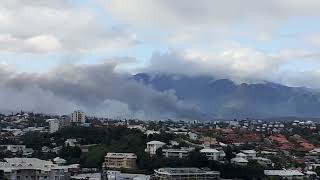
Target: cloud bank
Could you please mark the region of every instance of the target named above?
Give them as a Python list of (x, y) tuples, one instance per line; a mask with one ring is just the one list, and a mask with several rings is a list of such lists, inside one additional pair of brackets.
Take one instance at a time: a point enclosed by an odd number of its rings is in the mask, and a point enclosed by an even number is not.
[(8, 111), (31, 110), (50, 113), (69, 113), (76, 109), (81, 109), (85, 111), (90, 115), (125, 118), (155, 119), (172, 118), (201, 118), (201, 114), (197, 106), (191, 104), (187, 104), (177, 98), (174, 91), (167, 91), (161, 92), (157, 91), (152, 88), (139, 83), (131, 79), (132, 77), (128, 75), (118, 73), (114, 70), (117, 64), (104, 63), (96, 65), (76, 65), (60, 66), (47, 73), (42, 74), (18, 73), (3, 65), (0, 69), (1, 78), (0, 79), (0, 96), (2, 100), (0, 104), (0, 109)]

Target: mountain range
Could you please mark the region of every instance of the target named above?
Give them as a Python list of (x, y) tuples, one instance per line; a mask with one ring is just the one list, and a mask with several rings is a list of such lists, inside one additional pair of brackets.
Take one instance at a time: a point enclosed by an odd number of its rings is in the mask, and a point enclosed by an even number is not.
[(320, 117), (320, 93), (316, 90), (300, 87), (290, 87), (272, 82), (252, 83), (236, 83), (228, 79), (216, 79), (211, 77), (205, 76), (192, 77), (180, 75), (154, 74), (142, 73), (134, 75), (133, 79), (142, 83), (150, 86), (159, 91), (173, 90), (180, 101), (187, 103), (193, 104), (201, 110), (206, 116), (216, 118), (248, 118), (252, 117), (257, 118), (284, 117), (292, 116), (295, 117)]

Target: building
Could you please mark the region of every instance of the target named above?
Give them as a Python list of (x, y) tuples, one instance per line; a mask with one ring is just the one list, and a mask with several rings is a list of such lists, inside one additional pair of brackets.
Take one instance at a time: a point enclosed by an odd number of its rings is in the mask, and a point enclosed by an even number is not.
[(179, 180), (192, 179), (211, 180), (220, 179), (220, 172), (216, 171), (208, 171), (197, 168), (161, 168), (153, 171), (155, 171), (155, 174), (154, 174), (157, 179), (164, 180), (172, 179)]
[(155, 155), (157, 150), (166, 144), (166, 143), (159, 141), (151, 141), (147, 143), (147, 149), (146, 147), (145, 152), (147, 152), (151, 155)]
[(106, 157), (105, 155), (105, 160), (103, 164), (103, 167), (106, 168), (117, 168), (115, 169), (123, 168), (132, 169), (136, 168), (136, 164), (137, 156), (133, 153), (107, 153)]
[(246, 166), (248, 164), (248, 160), (244, 158), (240, 157), (235, 157), (237, 158), (232, 158), (231, 161), (231, 163), (237, 165), (242, 166)]
[(267, 166), (272, 166), (272, 161), (270, 159), (261, 157), (257, 157), (253, 160), (257, 161), (257, 163), (259, 163), (261, 165), (266, 167)]
[(236, 156), (236, 158), (240, 158), (247, 159), (247, 155), (243, 153), (239, 152), (241, 153), (237, 153)]
[(59, 118), (61, 128), (62, 127), (70, 126), (71, 124), (71, 120), (70, 116), (64, 115)]
[(86, 173), (84, 174), (77, 174), (70, 177), (71, 180), (101, 180), (101, 174), (99, 173)]
[(245, 154), (247, 159), (252, 160), (250, 159), (255, 159), (256, 158), (256, 154), (257, 154), (255, 150), (241, 150), (242, 153)]
[(119, 171), (104, 171), (104, 173), (102, 175), (102, 180), (150, 180), (150, 176), (148, 175), (140, 174), (136, 174), (122, 173)]
[(85, 113), (79, 110), (78, 111), (74, 111), (71, 115), (71, 123), (81, 124), (85, 124), (85, 120), (86, 118)]
[(47, 121), (49, 124), (49, 133), (53, 133), (58, 131), (60, 127), (60, 123), (58, 119), (48, 119)]
[(164, 149), (162, 150), (163, 154), (163, 156), (167, 157), (168, 158), (186, 158), (189, 154), (190, 152), (194, 150), (194, 148), (189, 148), (183, 147), (180, 149)]
[(197, 134), (192, 132), (190, 132), (188, 133), (189, 139), (196, 141), (197, 139), (198, 141), (198, 137), (199, 138)]
[(264, 174), (269, 178), (274, 178), (291, 179), (303, 179), (305, 175), (299, 171), (295, 170), (264, 170)]
[(70, 176), (69, 177), (68, 169), (65, 167), (54, 164), (50, 161), (46, 161), (35, 158), (5, 158), (5, 162), (0, 162), (0, 177), (3, 177), (3, 179), (14, 180), (26, 180), (30, 179), (43, 180), (47, 179), (50, 180), (69, 180)]
[(77, 142), (77, 140), (75, 139), (67, 139), (65, 142), (65, 146), (75, 147)]
[(0, 145), (0, 151), (8, 151), (12, 153), (16, 153), (25, 151), (26, 147), (25, 145)]
[(215, 149), (207, 148), (203, 148), (205, 149), (202, 149), (201, 148), (200, 153), (205, 154), (208, 159), (209, 160), (213, 160), (217, 161), (222, 160), (224, 159), (225, 155), (224, 151), (220, 150), (222, 151), (219, 151)]
[(217, 138), (207, 137), (202, 137), (200, 140), (200, 141), (204, 147), (209, 148), (213, 145), (216, 145), (218, 143), (216, 139)]
[(66, 163), (66, 160), (62, 158), (58, 157), (57, 157), (53, 159), (53, 162), (56, 164), (61, 165)]

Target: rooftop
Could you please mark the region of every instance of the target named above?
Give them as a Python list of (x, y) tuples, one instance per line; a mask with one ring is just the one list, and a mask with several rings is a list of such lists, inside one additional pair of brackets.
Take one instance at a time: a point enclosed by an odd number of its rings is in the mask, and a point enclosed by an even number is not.
[(299, 171), (295, 170), (264, 170), (264, 174), (268, 176), (303, 176), (304, 174)]
[(45, 171), (50, 171), (53, 169), (64, 169), (64, 167), (62, 166), (58, 166), (57, 164), (53, 164), (51, 161), (47, 161), (35, 158), (5, 158), (5, 162), (0, 162), (0, 170), (2, 170), (5, 172), (11, 172), (12, 170), (25, 169), (33, 169)]
[(166, 143), (159, 141), (151, 141), (147, 143), (149, 145), (154, 144), (161, 145), (165, 145)]
[(108, 154), (104, 157), (115, 158), (137, 158), (137, 156), (133, 153), (106, 153)]
[(219, 151), (215, 149), (207, 148), (203, 149), (201, 149), (200, 152), (203, 153), (218, 153)]
[(159, 174), (176, 175), (180, 175), (201, 174), (214, 174), (218, 175), (221, 173), (217, 171), (208, 171), (202, 170), (198, 168), (161, 168), (154, 171)]

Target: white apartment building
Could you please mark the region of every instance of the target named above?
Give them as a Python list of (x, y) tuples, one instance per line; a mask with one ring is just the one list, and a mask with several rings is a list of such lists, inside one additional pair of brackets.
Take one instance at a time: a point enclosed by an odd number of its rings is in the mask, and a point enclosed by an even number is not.
[(49, 124), (49, 133), (53, 133), (58, 131), (60, 127), (60, 123), (58, 119), (48, 119), (47, 121)]
[(60, 166), (56, 164), (54, 164), (50, 161), (46, 161), (35, 158), (5, 158), (5, 162), (0, 162), (0, 178), (1, 176), (5, 179), (14, 180), (31, 180), (29, 179), (36, 180), (68, 180), (70, 177), (68, 173), (68, 169), (62, 166)]
[(71, 115), (71, 122), (74, 123), (81, 124), (85, 124), (85, 120), (86, 116), (85, 113), (79, 110), (78, 111), (74, 111)]
[(170, 157), (177, 158), (186, 158), (189, 154), (190, 152), (194, 150), (194, 148), (189, 148), (183, 147), (180, 149), (162, 149), (163, 155), (164, 156), (168, 158), (172, 158)]
[(151, 155), (155, 155), (157, 150), (158, 149), (165, 145), (166, 143), (159, 141), (151, 141), (147, 143), (147, 149), (146, 147), (145, 152), (147, 152)]

